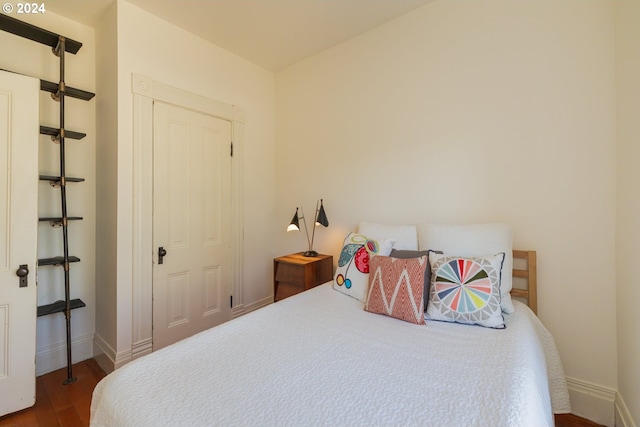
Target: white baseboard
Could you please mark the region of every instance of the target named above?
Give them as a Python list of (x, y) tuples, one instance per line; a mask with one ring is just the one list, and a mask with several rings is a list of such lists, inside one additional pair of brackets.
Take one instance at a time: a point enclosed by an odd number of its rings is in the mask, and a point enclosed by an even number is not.
[(143, 356), (152, 353), (153, 350), (152, 346), (153, 342), (152, 338), (148, 338), (137, 342), (132, 345), (131, 356), (132, 354), (132, 360)]
[(106, 373), (112, 373), (115, 369), (115, 351), (97, 332), (94, 337), (94, 343), (93, 341), (94, 351), (94, 357), (100, 366)]
[[(67, 357), (66, 342), (59, 342), (38, 350), (36, 353), (36, 375), (38, 376), (63, 368), (67, 366)], [(73, 338), (72, 339), (71, 347), (72, 351), (72, 363), (77, 363), (93, 357), (93, 348), (92, 344), (94, 336), (94, 333), (89, 333)]]
[(567, 377), (567, 383), (571, 401), (572, 413), (579, 416), (610, 427), (615, 427), (615, 413), (614, 408), (616, 400), (617, 391), (606, 387), (573, 378)]
[(96, 332), (93, 342), (94, 357), (103, 370), (108, 373), (112, 372), (116, 369), (124, 365), (132, 360), (132, 353), (131, 348), (118, 353)]
[(617, 392), (615, 403), (615, 423), (616, 427), (635, 427), (637, 426), (632, 417), (621, 395)]
[(247, 305), (241, 305), (237, 306), (232, 309), (232, 319), (248, 313), (255, 310), (266, 306), (273, 303), (273, 296), (267, 297)]

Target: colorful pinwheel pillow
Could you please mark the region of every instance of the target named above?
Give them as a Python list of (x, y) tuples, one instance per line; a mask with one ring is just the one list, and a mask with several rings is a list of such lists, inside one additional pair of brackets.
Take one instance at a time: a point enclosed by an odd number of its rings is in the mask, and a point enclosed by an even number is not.
[(429, 251), (429, 261), (431, 268), (431, 280), (426, 315), (426, 320), (438, 320), (477, 325), (494, 328), (505, 328), (500, 301), (500, 291), (501, 275), (505, 254), (501, 253), (487, 257), (462, 257), (439, 254)]
[(378, 255), (383, 255), (388, 256), (391, 252), (394, 241), (390, 239), (376, 240), (370, 239), (363, 235), (354, 233), (350, 233), (345, 237), (338, 262), (338, 267), (335, 274), (333, 287), (340, 292), (355, 298), (364, 303), (367, 297), (369, 274), (369, 261), (371, 257)]

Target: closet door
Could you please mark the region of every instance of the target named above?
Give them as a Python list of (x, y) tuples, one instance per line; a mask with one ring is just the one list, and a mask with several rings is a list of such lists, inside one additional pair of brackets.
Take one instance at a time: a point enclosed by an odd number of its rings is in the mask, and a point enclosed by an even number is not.
[(38, 142), (39, 138), (39, 80), (21, 75), (0, 71), (0, 315), (0, 397), (0, 416), (32, 406), (35, 402), (36, 295), (37, 241)]
[(226, 321), (230, 319), (231, 260), (231, 125), (229, 121), (157, 101), (154, 106), (154, 191), (153, 238), (157, 261), (153, 268), (153, 351)]

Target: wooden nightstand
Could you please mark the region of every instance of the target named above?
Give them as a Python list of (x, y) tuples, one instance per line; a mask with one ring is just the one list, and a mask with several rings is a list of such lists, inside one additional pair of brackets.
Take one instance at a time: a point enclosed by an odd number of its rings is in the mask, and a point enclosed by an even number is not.
[(299, 253), (279, 257), (274, 259), (274, 301), (278, 301), (285, 298), (329, 281), (333, 280), (333, 257), (330, 255), (324, 255), (320, 254), (314, 257), (306, 257)]

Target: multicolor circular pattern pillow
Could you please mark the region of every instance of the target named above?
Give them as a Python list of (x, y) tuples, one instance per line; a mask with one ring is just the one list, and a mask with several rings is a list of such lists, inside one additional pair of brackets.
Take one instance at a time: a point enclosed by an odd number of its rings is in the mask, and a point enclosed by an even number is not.
[(501, 253), (488, 257), (461, 257), (439, 254), (429, 251), (429, 260), (431, 267), (431, 283), (426, 315), (426, 319), (472, 324), (494, 328), (505, 328), (500, 302), (500, 288), (501, 272), (504, 261), (505, 254)]

